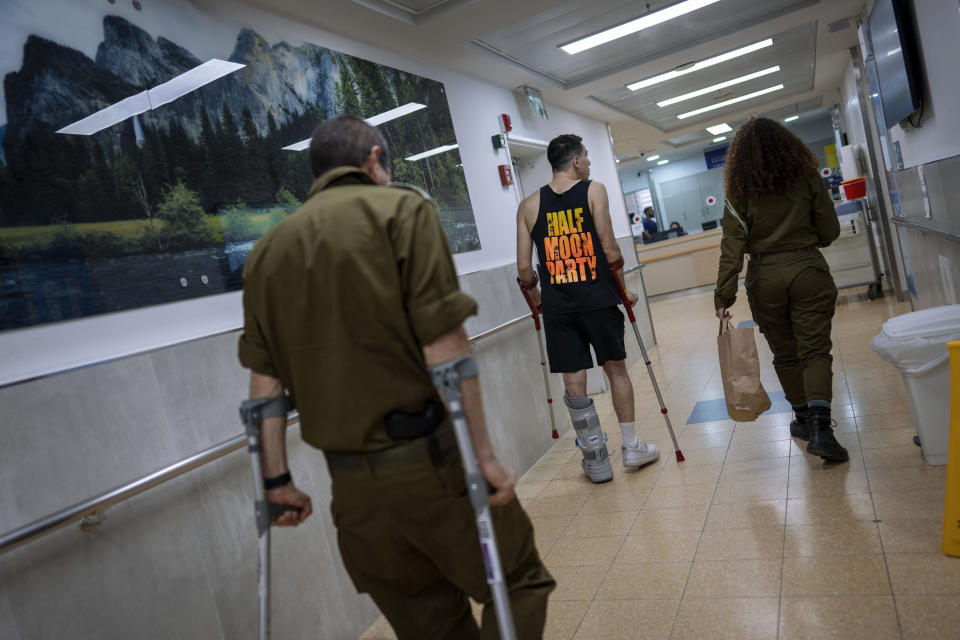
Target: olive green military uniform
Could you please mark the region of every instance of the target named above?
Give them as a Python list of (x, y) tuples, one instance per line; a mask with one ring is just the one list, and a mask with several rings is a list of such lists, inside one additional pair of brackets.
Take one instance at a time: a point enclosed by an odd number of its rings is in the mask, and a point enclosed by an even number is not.
[(723, 235), (715, 301), (716, 308), (732, 306), (736, 296), (738, 275), (742, 269), (744, 252), (750, 254), (745, 284), (752, 315), (767, 340), (774, 355), (774, 365), (788, 401), (796, 408), (815, 400), (830, 402), (832, 397), (831, 323), (835, 308), (837, 291), (827, 264), (817, 247), (827, 246), (840, 235), (840, 226), (833, 204), (821, 179), (812, 171), (809, 176), (799, 179), (782, 193), (766, 195), (743, 203), (727, 203), (722, 221)]
[[(399, 441), (387, 436), (386, 417), (394, 413), (419, 414), (439, 399), (426, 369), (421, 347), (455, 329), (476, 310), (476, 301), (460, 291), (450, 251), (434, 204), (414, 190), (377, 186), (358, 168), (340, 167), (317, 178), (303, 207), (272, 228), (250, 251), (244, 271), (244, 330), (238, 346), (242, 365), (282, 381), (296, 401), (304, 440), (325, 452), (332, 479), (332, 511), (343, 561), (358, 591), (369, 592), (402, 638), (478, 638), (466, 596), (489, 605), (491, 600), (463, 472), (449, 420), (445, 419), (431, 436)], [(544, 624), (547, 598), (555, 583), (540, 561), (534, 544), (532, 526), (517, 500), (492, 510), (505, 578), (520, 638), (539, 638)], [(492, 606), (485, 607), (482, 638), (498, 637)]]

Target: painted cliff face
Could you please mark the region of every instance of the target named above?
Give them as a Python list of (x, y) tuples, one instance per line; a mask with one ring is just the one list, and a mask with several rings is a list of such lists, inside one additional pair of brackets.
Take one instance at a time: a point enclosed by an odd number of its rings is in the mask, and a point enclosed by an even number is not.
[[(414, 161), (406, 158), (457, 142), (443, 84), (315, 45), (274, 38), (272, 43), (252, 28), (233, 27), (234, 41), (221, 21), (173, 1), (153, 7), (151, 15), (103, 15), (103, 3), (85, 0), (85, 21), (30, 26), (31, 0), (13, 0), (12, 15), (21, 17), (0, 29), (1, 36), (18, 40), (20, 61), (4, 60), (0, 68), (15, 69), (4, 76), (5, 119), (0, 119), (0, 330), (220, 293), (240, 288), (240, 270), (253, 241), (305, 200), (312, 180), (307, 152), (282, 148), (309, 138), (314, 128), (328, 117), (346, 112), (368, 118), (414, 102), (425, 107), (379, 125), (393, 151), (395, 180), (416, 184), (433, 195), (454, 253), (481, 248), (457, 149)], [(57, 134), (59, 129), (180, 77), (213, 57), (243, 66), (163, 105), (144, 110), (89, 135)], [(78, 3), (63, 1), (66, 11), (78, 11)], [(87, 14), (101, 12), (94, 24)], [(6, 45), (0, 55), (14, 56)], [(63, 38), (51, 37), (59, 28)]]

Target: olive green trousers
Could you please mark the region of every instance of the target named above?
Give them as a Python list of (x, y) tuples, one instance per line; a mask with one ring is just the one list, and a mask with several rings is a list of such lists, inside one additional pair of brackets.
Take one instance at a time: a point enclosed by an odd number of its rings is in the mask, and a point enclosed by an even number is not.
[[(474, 513), (468, 498), (462, 465), (456, 448), (439, 451), (423, 446), (422, 456), (404, 456), (403, 464), (359, 465), (355, 468), (337, 468), (329, 464), (333, 481), (331, 510), (338, 533), (338, 543), (344, 564), (358, 591), (369, 593), (401, 640), (499, 638), (494, 608), (479, 544)], [(537, 639), (542, 637), (548, 598), (556, 583), (539, 558), (535, 545), (532, 524), (516, 498), (506, 505), (491, 509), (504, 578), (509, 593), (518, 639)], [(485, 605), (479, 629), (471, 612), (468, 597)]]
[(745, 281), (748, 300), (754, 320), (766, 338), (773, 354), (773, 363), (787, 400), (794, 406), (801, 406), (815, 400), (828, 402), (832, 401), (832, 380), (831, 329), (837, 298), (837, 290), (827, 264), (819, 250), (812, 249), (751, 256)]

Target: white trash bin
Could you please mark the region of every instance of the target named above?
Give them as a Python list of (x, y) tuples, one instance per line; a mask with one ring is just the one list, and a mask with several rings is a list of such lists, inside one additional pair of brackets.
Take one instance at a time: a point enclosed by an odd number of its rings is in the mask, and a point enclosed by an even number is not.
[(911, 410), (926, 461), (931, 465), (947, 465), (949, 433), (949, 372), (947, 342), (960, 339), (960, 305), (949, 305), (896, 316), (884, 323), (882, 330), (870, 343), (871, 348), (882, 358), (894, 364), (902, 374)]

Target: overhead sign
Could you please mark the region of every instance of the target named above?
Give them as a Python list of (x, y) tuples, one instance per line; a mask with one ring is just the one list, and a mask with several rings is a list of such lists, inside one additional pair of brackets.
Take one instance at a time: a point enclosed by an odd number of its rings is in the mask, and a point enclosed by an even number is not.
[(721, 167), (725, 164), (725, 160), (729, 146), (729, 145), (704, 151), (704, 155), (707, 167), (708, 170)]

